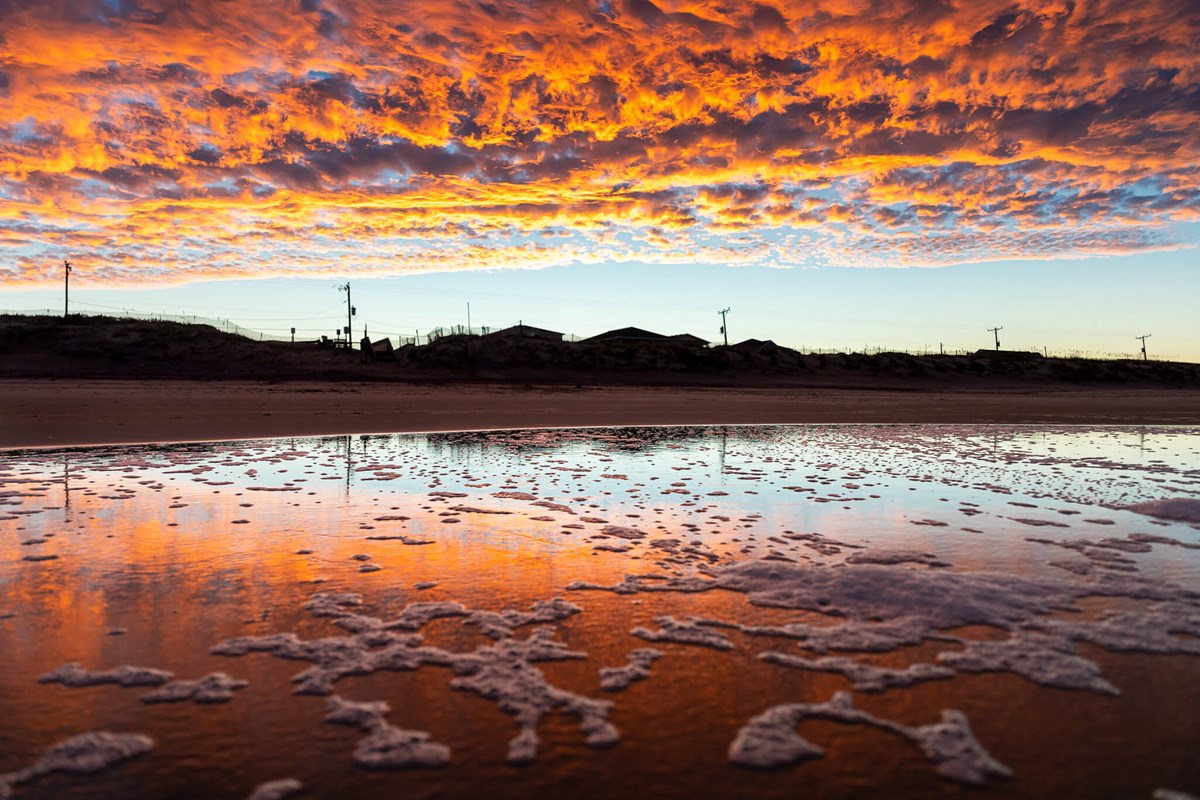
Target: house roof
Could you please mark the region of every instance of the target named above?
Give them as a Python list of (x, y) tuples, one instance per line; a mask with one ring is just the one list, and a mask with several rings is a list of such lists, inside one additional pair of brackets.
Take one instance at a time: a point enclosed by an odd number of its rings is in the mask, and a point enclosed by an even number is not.
[(673, 340), (687, 342), (708, 344), (708, 340), (702, 338), (688, 333), (681, 333), (670, 336), (669, 338)]
[(564, 333), (529, 325), (522, 324), (491, 332), (488, 336), (519, 335), (529, 336), (534, 335), (545, 335), (563, 337)]
[(588, 338), (583, 341), (599, 341), (619, 339), (646, 340), (667, 340), (671, 337), (634, 327), (627, 327), (608, 331)]

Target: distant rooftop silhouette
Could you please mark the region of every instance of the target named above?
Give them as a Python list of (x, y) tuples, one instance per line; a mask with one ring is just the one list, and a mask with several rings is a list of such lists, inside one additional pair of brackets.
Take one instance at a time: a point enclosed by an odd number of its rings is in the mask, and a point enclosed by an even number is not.
[(520, 323), (514, 326), (489, 333), (489, 337), (501, 338), (516, 337), (537, 338), (562, 341), (564, 333)]
[(647, 341), (664, 341), (672, 338), (661, 334), (634, 327), (626, 327), (605, 332), (588, 338), (582, 341), (589, 342), (624, 340)]
[(672, 335), (668, 338), (672, 340), (686, 345), (698, 347), (707, 347), (709, 343), (705, 339), (686, 333)]

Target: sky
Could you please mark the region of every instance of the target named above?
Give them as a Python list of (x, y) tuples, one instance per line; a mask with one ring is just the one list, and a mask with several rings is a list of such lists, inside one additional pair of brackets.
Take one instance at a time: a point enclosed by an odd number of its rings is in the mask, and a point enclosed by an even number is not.
[(753, 337), (813, 348), (971, 349), (991, 345), (995, 325), (1006, 348), (1128, 353), (1150, 332), (1149, 349), (1161, 357), (1200, 360), (1200, 99), (1200, 5), (1191, 0), (1021, 2), (981, 0), (738, 0), (283, 0), (0, 0), (0, 308), (62, 308), (62, 259), (72, 260), (72, 297), (78, 310), (124, 309), (226, 318), (265, 333), (330, 333), (345, 321), (340, 283), (350, 282), (360, 326), (387, 336), (466, 322), (499, 328), (519, 321), (583, 335), (629, 325), (720, 340), (718, 310), (728, 307), (731, 340)]

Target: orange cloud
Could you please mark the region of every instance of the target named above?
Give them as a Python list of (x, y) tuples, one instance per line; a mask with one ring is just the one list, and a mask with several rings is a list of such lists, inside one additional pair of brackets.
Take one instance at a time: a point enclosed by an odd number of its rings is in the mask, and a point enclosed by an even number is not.
[(1171, 223), (1198, 218), (1200, 171), (1200, 8), (1186, 0), (938, 4), (860, 0), (721, 2), (702, 0), (491, 0), (294, 0), (260, 3), (219, 0), (0, 0), (0, 265), (5, 282), (34, 284), (56, 277), (57, 258), (64, 253), (91, 264), (96, 281), (147, 283), (231, 276), (537, 266), (608, 259), (789, 265), (797, 238), (810, 263), (936, 264), (967, 260), (1135, 251), (1173, 245)]

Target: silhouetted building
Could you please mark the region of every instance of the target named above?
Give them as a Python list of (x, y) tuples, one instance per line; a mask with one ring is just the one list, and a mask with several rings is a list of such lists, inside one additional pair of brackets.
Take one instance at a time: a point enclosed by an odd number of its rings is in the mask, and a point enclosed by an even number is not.
[(627, 327), (598, 334), (583, 340), (585, 342), (628, 342), (669, 341), (671, 337), (634, 327)]
[(673, 341), (690, 347), (703, 348), (708, 346), (709, 342), (699, 337), (686, 333), (682, 333), (668, 337)]
[(385, 361), (395, 360), (395, 350), (389, 337), (373, 342), (365, 336), (360, 343), (361, 355), (361, 360), (365, 363), (378, 360)]
[(734, 348), (750, 350), (778, 349), (780, 346), (771, 340), (762, 340), (751, 338), (734, 344), (729, 346)]
[(562, 341), (564, 333), (522, 324), (518, 325), (489, 333), (486, 338), (534, 338), (555, 341)]

